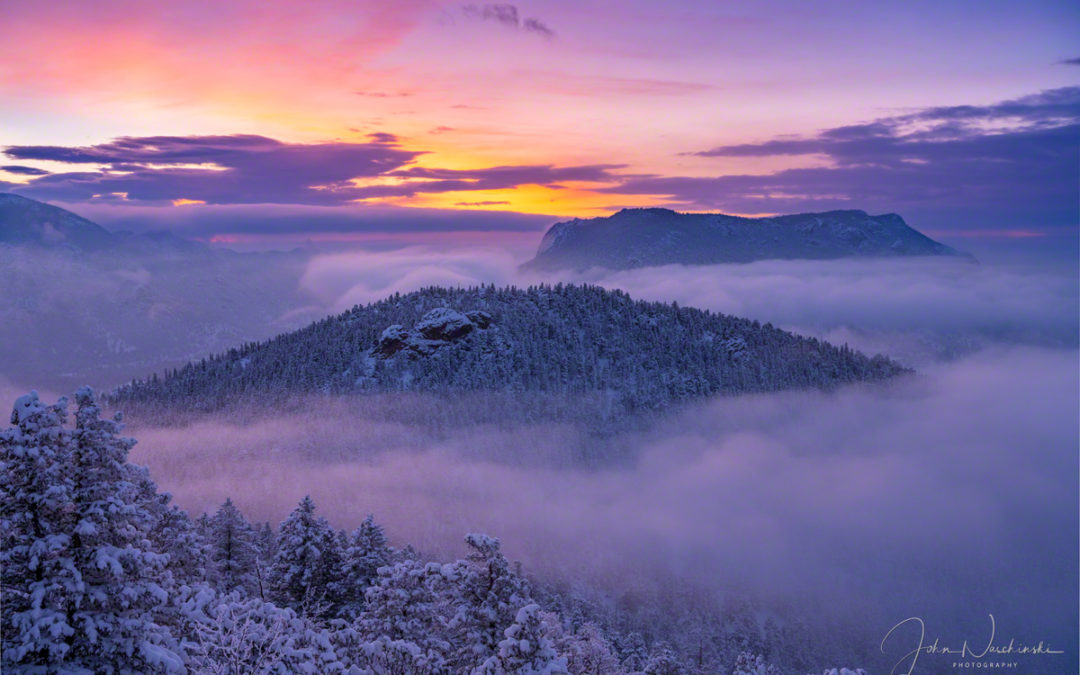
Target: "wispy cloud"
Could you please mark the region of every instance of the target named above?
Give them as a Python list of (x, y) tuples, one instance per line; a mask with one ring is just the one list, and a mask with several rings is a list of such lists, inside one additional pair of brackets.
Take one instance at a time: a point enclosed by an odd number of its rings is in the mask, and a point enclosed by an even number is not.
[(687, 154), (703, 157), (734, 158), (818, 155), (826, 166), (784, 170), (763, 175), (727, 175), (715, 177), (647, 176), (605, 189), (609, 192), (666, 195), (673, 203), (695, 208), (717, 208), (740, 212), (782, 212), (857, 207), (918, 214), (940, 228), (964, 219), (966, 226), (1011, 219), (1013, 225), (1076, 224), (1076, 189), (1080, 176), (1076, 155), (1080, 141), (1080, 88), (1068, 87), (985, 106), (935, 107), (860, 124), (832, 128), (810, 137), (773, 139), (755, 143), (720, 146)]
[(32, 167), (16, 165), (8, 165), (4, 166), (0, 166), (0, 169), (8, 173), (19, 175), (34, 176), (40, 176), (47, 175), (51, 172), (41, 169)]
[(535, 17), (522, 17), (516, 5), (509, 4), (489, 4), (477, 5), (472, 4), (461, 7), (462, 14), (469, 19), (490, 22), (512, 29), (536, 34), (549, 38), (555, 36), (555, 31), (547, 25)]

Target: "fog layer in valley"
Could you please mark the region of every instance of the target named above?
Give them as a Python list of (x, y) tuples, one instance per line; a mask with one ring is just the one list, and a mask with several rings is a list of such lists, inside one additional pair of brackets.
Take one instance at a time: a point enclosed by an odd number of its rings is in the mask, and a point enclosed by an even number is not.
[(0, 246), (0, 378), (23, 390), (30, 388), (69, 391), (86, 383), (102, 390), (255, 339), (264, 339), (282, 331), (294, 329), (326, 314), (296, 285), (308, 259), (300, 253), (239, 254), (190, 246), (178, 249), (165, 248), (142, 255), (109, 251), (84, 252), (24, 246)]
[[(182, 427), (137, 426), (133, 460), (148, 464), (159, 483), (196, 514), (232, 497), (251, 519), (278, 521), (308, 492), (337, 527), (353, 527), (369, 512), (385, 524), (393, 540), (433, 553), (458, 554), (462, 533), (479, 529), (502, 538), (507, 552), (543, 578), (593, 582), (617, 595), (633, 588), (682, 586), (749, 593), (768, 603), (805, 602), (822, 621), (839, 618), (858, 628), (868, 664), (884, 665), (888, 656), (874, 655), (884, 631), (909, 615), (923, 617), (929, 632), (946, 639), (985, 638), (989, 613), (996, 617), (998, 634), (1026, 641), (1048, 640), (1076, 654), (1078, 369), (1075, 271), (915, 260), (809, 263), (781, 261), (705, 268), (662, 268), (576, 278), (625, 289), (638, 297), (669, 300), (744, 315), (907, 357), (919, 374), (886, 385), (848, 388), (832, 394), (806, 392), (716, 399), (680, 411), (642, 430), (600, 440), (570, 426), (420, 425), (405, 423), (366, 402), (321, 399), (271, 418), (204, 418)], [(341, 307), (432, 283), (515, 282), (513, 262), (464, 252), (441, 265), (414, 250), (377, 268), (360, 254), (314, 259), (304, 278), (305, 290), (330, 306)], [(576, 449), (593, 444), (624, 459), (602, 468), (574, 465)], [(405, 396), (400, 406), (439, 406), (437, 399)]]
[[(277, 522), (308, 492), (336, 527), (353, 527), (372, 512), (399, 546), (410, 543), (429, 554), (459, 554), (462, 533), (479, 530), (501, 537), (507, 552), (542, 578), (593, 583), (617, 596), (631, 588), (690, 587), (721, 593), (746, 592), (768, 603), (803, 602), (822, 622), (840, 617), (858, 629), (853, 656), (865, 645), (865, 665), (886, 664), (875, 651), (883, 632), (906, 616), (922, 616), (930, 633), (956, 642), (985, 635), (987, 614), (996, 616), (999, 636), (1060, 644), (1072, 656), (1061, 672), (1076, 670), (1078, 299), (1076, 265), (941, 260), (777, 261), (704, 267), (673, 266), (614, 273), (599, 271), (543, 279), (519, 275), (516, 258), (498, 249), (408, 249), (312, 256), (302, 267), (289, 257), (289, 298), (276, 297), (272, 315), (286, 322), (313, 312), (330, 312), (430, 285), (527, 284), (542, 281), (588, 282), (625, 290), (636, 298), (670, 301), (747, 317), (892, 356), (917, 369), (917, 374), (882, 386), (848, 388), (832, 394), (798, 393), (713, 399), (614, 437), (599, 438), (570, 425), (459, 424), (433, 396), (400, 396), (392, 401), (312, 399), (283, 412), (197, 418), (182, 426), (155, 426), (153, 420), (133, 419), (134, 461), (148, 465), (156, 481), (195, 515), (232, 497), (250, 519)], [(121, 308), (135, 291), (124, 321), (137, 328), (156, 305), (138, 292), (162, 272), (118, 270), (95, 286), (79, 282), (58, 273), (6, 297), (5, 312), (31, 320), (33, 307), (80, 305), (87, 326), (112, 325), (109, 312), (90, 313), (98, 296)], [(3, 375), (11, 372), (34, 339), (5, 340)], [(581, 465), (582, 448), (618, 459)], [(0, 378), (9, 401), (23, 386)], [(449, 423), (414, 423), (429, 411)], [(42, 335), (64, 335), (55, 324), (41, 325)], [(388, 414), (388, 407), (412, 409), (411, 415)], [(209, 298), (223, 312), (233, 305)]]
[(323, 305), (338, 310), (426, 286), (488, 283), (525, 285), (541, 282), (593, 283), (626, 291), (638, 299), (672, 302), (770, 322), (787, 329), (849, 344), (869, 352), (882, 352), (916, 366), (1000, 342), (1075, 347), (1080, 326), (1076, 266), (1028, 260), (1016, 263), (1008, 259), (979, 264), (951, 258), (883, 259), (822, 261), (774, 260), (743, 264), (700, 266), (677, 265), (622, 271), (596, 269), (583, 273), (564, 272), (550, 277), (520, 274), (513, 258), (498, 250), (460, 249), (449, 254), (429, 249), (413, 248), (375, 253), (360, 251), (312, 258), (302, 280), (302, 287)]
[(308, 492), (337, 527), (353, 527), (370, 511), (386, 525), (395, 542), (453, 554), (464, 531), (482, 530), (502, 537), (508, 553), (542, 576), (593, 581), (616, 592), (642, 584), (694, 583), (721, 590), (740, 589), (768, 599), (810, 598), (824, 616), (868, 613), (877, 626), (916, 614), (950, 632), (992, 614), (1024, 638), (1071, 640), (1076, 592), (1077, 358), (1076, 351), (1000, 347), (887, 386), (850, 388), (834, 394), (800, 393), (720, 399), (690, 408), (647, 431), (622, 440), (632, 447), (636, 461), (616, 468), (575, 468), (563, 462), (562, 448), (579, 443), (572, 430), (463, 428), (426, 431), (355, 413), (348, 404), (313, 404), (309, 411), (240, 424), (214, 418), (181, 428), (138, 428), (133, 460), (148, 464), (159, 483), (193, 512), (211, 509), (229, 496), (253, 519), (279, 520)]
[(516, 284), (563, 281), (620, 288), (641, 299), (669, 301), (775, 323), (781, 327), (892, 356), (912, 366), (965, 353), (995, 342), (1075, 347), (1078, 333), (1076, 267), (1038, 258), (1021, 263), (997, 262), (978, 265), (952, 259), (890, 259), (847, 261), (764, 261), (748, 264), (695, 267), (673, 266), (618, 272), (599, 270), (542, 277), (518, 273), (521, 256), (501, 247), (408, 247), (378, 251), (255, 253), (243, 255), (193, 248), (142, 255), (81, 254), (28, 247), (5, 247), (0, 256), (0, 378), (16, 387), (64, 390), (88, 383), (102, 390), (216, 352), (302, 326), (325, 315), (430, 285)]

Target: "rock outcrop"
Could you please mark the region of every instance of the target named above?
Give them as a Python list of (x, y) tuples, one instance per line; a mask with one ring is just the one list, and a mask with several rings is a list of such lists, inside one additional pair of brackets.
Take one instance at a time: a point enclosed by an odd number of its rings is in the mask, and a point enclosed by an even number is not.
[(382, 333), (377, 344), (372, 351), (374, 355), (381, 358), (389, 358), (403, 352), (416, 356), (427, 356), (441, 348), (459, 341), (475, 331), (487, 329), (492, 324), (492, 318), (488, 313), (481, 311), (472, 311), (465, 313), (446, 307), (441, 307), (428, 311), (410, 330), (399, 324), (388, 326)]

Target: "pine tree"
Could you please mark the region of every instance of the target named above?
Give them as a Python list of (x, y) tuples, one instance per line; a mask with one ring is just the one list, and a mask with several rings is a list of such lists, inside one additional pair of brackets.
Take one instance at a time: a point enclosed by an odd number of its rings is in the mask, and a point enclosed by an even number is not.
[(175, 582), (181, 584), (195, 584), (207, 581), (208, 575), (209, 547), (197, 523), (193, 522), (185, 511), (171, 503), (172, 496), (168, 493), (159, 493), (146, 468), (129, 464), (128, 468), (139, 491), (141, 504), (152, 514), (154, 525), (148, 536), (154, 550), (168, 555), (169, 561), (167, 567)]
[(775, 666), (767, 663), (763, 656), (754, 654), (749, 652), (743, 652), (737, 658), (731, 675), (780, 675), (780, 670)]
[(661, 642), (654, 645), (649, 658), (642, 671), (646, 675), (684, 675), (687, 671), (679, 659), (677, 654), (672, 650), (671, 646), (666, 643)]
[(559, 657), (547, 635), (547, 628), (543, 621), (540, 606), (530, 603), (518, 611), (513, 622), (504, 632), (505, 638), (499, 642), (497, 652), (486, 660), (476, 672), (476, 675), (555, 675), (568, 673), (565, 659)]
[(505, 629), (513, 623), (520, 608), (530, 603), (529, 587), (524, 578), (513, 569), (501, 552), (499, 539), (476, 533), (465, 536), (465, 542), (471, 549), (465, 561), (459, 561), (453, 566), (452, 575), (455, 580), (453, 604), (457, 609), (452, 626), (451, 641), (457, 648), (450, 664), (462, 670), (477, 666), (496, 653)]
[(366, 590), (376, 582), (378, 569), (390, 563), (392, 552), (386, 543), (386, 537), (381, 527), (374, 522), (373, 516), (369, 515), (347, 539), (339, 578), (342, 588), (342, 604), (346, 613), (354, 615), (360, 611)]
[(443, 651), (449, 646), (443, 638), (446, 630), (446, 623), (440, 612), (443, 599), (441, 594), (444, 583), (443, 566), (438, 563), (425, 563), (411, 559), (405, 559), (392, 565), (380, 568), (376, 582), (367, 590), (364, 611), (358, 623), (367, 637), (372, 640), (383, 634), (393, 640), (411, 641), (438, 651)]
[(238, 590), (244, 595), (258, 595), (259, 583), (257, 568), (258, 549), (256, 543), (256, 533), (230, 499), (228, 498), (209, 521), (209, 554), (211, 569), (210, 575), (212, 582), (219, 592), (226, 594)]
[(303, 615), (321, 615), (335, 613), (341, 594), (337, 573), (341, 566), (341, 552), (336, 533), (325, 519), (315, 514), (315, 505), (310, 496), (305, 496), (280, 527), (277, 542), (277, 551), (268, 574), (273, 598), (282, 605), (292, 608)]
[(58, 577), (69, 563), (66, 553), (71, 541), (70, 529), (72, 494), (71, 478), (66, 468), (70, 449), (70, 432), (63, 426), (67, 416), (67, 399), (49, 407), (40, 401), (36, 391), (17, 400), (10, 418), (14, 428), (0, 432), (0, 542), (0, 573), (3, 610), (0, 614), (4, 664), (9, 667), (61, 662), (70, 650), (69, 640), (75, 631), (63, 606), (58, 605), (65, 587)]
[[(611, 645), (597, 625), (591, 622), (582, 623), (575, 632), (567, 632), (561, 624), (559, 614), (545, 613), (541, 617), (547, 628), (546, 637), (551, 640), (554, 650), (566, 659), (566, 669), (573, 675), (617, 675), (624, 672), (612, 650)], [(570, 625), (574, 623), (571, 618)]]
[(188, 593), (183, 600), (186, 628), (192, 644), (190, 649), (192, 672), (226, 675), (296, 673), (340, 673), (351, 672), (335, 650), (335, 634), (287, 608), (282, 608), (255, 598), (242, 598), (236, 593), (223, 597), (210, 593)]
[[(182, 650), (167, 629), (157, 623), (155, 614), (165, 609), (171, 577), (167, 569), (168, 557), (154, 551), (148, 537), (155, 524), (152, 513), (144, 507), (125, 458), (134, 441), (119, 436), (119, 419), (102, 419), (92, 391), (86, 387), (76, 393), (75, 429), (63, 428), (62, 406), (43, 406), (34, 394), (19, 399), (13, 420), (19, 427), (3, 436), (5, 493), (19, 509), (28, 507), (39, 523), (27, 529), (25, 519), (5, 512), (5, 537), (10, 528), (16, 542), (10, 558), (5, 552), (5, 577), (24, 578), (25, 594), (13, 593), (15, 606), (4, 605), (13, 629), (4, 633), (3, 660), (12, 667), (46, 666), (69, 671), (85, 670), (102, 673), (183, 672)], [(24, 471), (42, 469), (37, 485), (27, 485)]]

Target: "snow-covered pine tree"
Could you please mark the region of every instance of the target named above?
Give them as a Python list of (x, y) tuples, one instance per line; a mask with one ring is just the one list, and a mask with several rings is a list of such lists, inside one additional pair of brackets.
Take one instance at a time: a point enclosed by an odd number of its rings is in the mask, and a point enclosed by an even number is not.
[(754, 654), (749, 652), (743, 652), (737, 657), (734, 667), (732, 671), (732, 675), (780, 675), (780, 671), (777, 667), (766, 662), (763, 656)]
[(228, 497), (209, 522), (209, 544), (210, 580), (220, 593), (227, 594), (239, 589), (245, 595), (259, 597), (259, 579), (257, 567), (258, 548), (256, 542), (256, 532)]
[(556, 675), (568, 673), (565, 659), (558, 655), (547, 635), (547, 627), (543, 621), (541, 609), (537, 604), (529, 604), (518, 610), (514, 621), (504, 632), (505, 638), (499, 642), (497, 652), (488, 658), (475, 673), (475, 675)]
[(451, 671), (447, 668), (441, 653), (425, 651), (413, 642), (402, 640), (392, 640), (384, 635), (367, 642), (361, 641), (362, 633), (350, 627), (346, 627), (335, 632), (333, 637), (338, 653), (342, 655), (342, 661), (348, 662), (353, 669), (347, 672), (371, 673), (381, 675), (450, 675)]
[(425, 563), (409, 557), (394, 564), (379, 568), (376, 582), (367, 589), (363, 613), (355, 624), (363, 640), (371, 642), (384, 638), (394, 642), (407, 642), (416, 645), (428, 663), (443, 663), (452, 649), (448, 639), (447, 614), (453, 617), (453, 608), (445, 609), (449, 599), (445, 587), (448, 581), (446, 573), (452, 573), (454, 567), (433, 562)]
[(385, 534), (372, 515), (368, 515), (358, 528), (347, 538), (341, 570), (339, 576), (342, 589), (342, 611), (347, 615), (355, 616), (362, 606), (366, 590), (376, 581), (378, 569), (390, 563), (393, 553), (387, 545)]
[(622, 658), (622, 665), (625, 670), (629, 672), (638, 672), (642, 671), (648, 662), (649, 652), (644, 639), (640, 632), (632, 631), (624, 636), (619, 645), (619, 652)]
[(148, 534), (154, 550), (169, 555), (168, 568), (177, 584), (192, 584), (206, 581), (209, 556), (209, 548), (198, 523), (192, 521), (186, 512), (171, 502), (172, 494), (158, 492), (145, 467), (129, 464), (129, 469), (140, 493), (140, 502), (152, 513), (154, 526)]
[(665, 642), (659, 642), (654, 644), (648, 660), (642, 670), (645, 675), (686, 675), (687, 670), (671, 646)]
[(257, 555), (254, 561), (255, 567), (255, 576), (258, 588), (258, 597), (268, 602), (271, 594), (270, 583), (270, 569), (277, 551), (277, 541), (269, 522), (264, 522), (256, 528), (256, 540)]
[(71, 538), (70, 528), (72, 495), (71, 477), (67, 465), (70, 448), (70, 432), (63, 426), (67, 416), (67, 399), (62, 399), (55, 405), (43, 404), (36, 391), (17, 399), (11, 417), (12, 428), (0, 432), (0, 581), (2, 663), (8, 668), (61, 662), (70, 649), (68, 640), (74, 633), (65, 608), (54, 602), (63, 592), (63, 582), (57, 578), (68, 562), (66, 554)]
[(337, 611), (341, 593), (340, 585), (337, 574), (341, 567), (342, 554), (336, 533), (325, 519), (315, 514), (315, 505), (310, 496), (305, 496), (280, 526), (277, 541), (277, 550), (269, 572), (269, 580), (273, 599), (280, 604), (294, 609), (302, 615), (328, 615)]
[(574, 632), (570, 632), (565, 629), (558, 614), (545, 612), (541, 617), (547, 628), (547, 636), (556, 652), (566, 659), (566, 667), (571, 675), (618, 675), (625, 672), (621, 667), (612, 649), (610, 642), (606, 639), (597, 625), (591, 622), (581, 623)]
[(260, 556), (260, 559), (270, 562), (276, 553), (276, 539), (269, 522), (264, 522), (256, 527), (256, 541)]
[(464, 671), (479, 666), (498, 651), (499, 644), (504, 637), (503, 633), (515, 620), (518, 610), (531, 602), (528, 582), (513, 569), (500, 550), (499, 540), (483, 534), (472, 533), (465, 536), (465, 542), (471, 549), (465, 561), (459, 561), (453, 565), (452, 577), (455, 581), (451, 591), (456, 595), (450, 600), (457, 611), (450, 625), (451, 631), (450, 641), (456, 648), (450, 664), (456, 669)]
[(203, 586), (184, 589), (177, 597), (189, 641), (189, 664), (193, 672), (220, 675), (237, 675), (256, 673), (260, 675), (304, 673), (335, 675), (358, 672), (350, 669), (344, 649), (340, 655), (336, 631), (321, 626), (288, 608), (283, 608), (256, 598), (245, 598), (238, 592), (222, 596)]
[[(185, 672), (181, 647), (166, 628), (156, 622), (155, 614), (166, 606), (171, 578), (166, 568), (168, 557), (154, 551), (147, 535), (154, 527), (153, 515), (144, 507), (125, 458), (134, 441), (120, 436), (120, 419), (102, 419), (92, 391), (87, 387), (76, 392), (76, 424), (73, 430), (63, 428), (61, 406), (43, 406), (35, 394), (18, 399), (13, 419), (18, 428), (3, 435), (5, 498), (10, 493), (17, 508), (31, 507), (38, 524), (28, 528), (24, 518), (11, 518), (18, 543), (5, 563), (5, 585), (8, 577), (24, 579), (25, 593), (12, 593), (16, 607), (4, 606), (14, 629), (4, 633), (3, 660), (11, 668), (32, 669), (36, 667), (68, 672), (113, 673)], [(45, 478), (29, 486), (20, 473), (41, 469)], [(14, 513), (5, 512), (5, 531), (9, 519)]]

